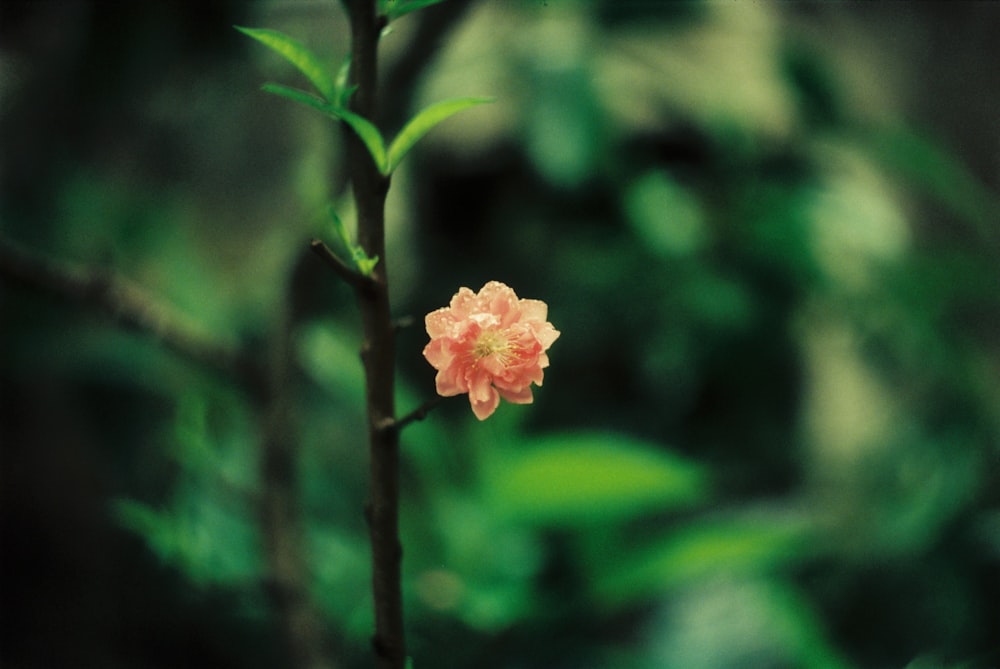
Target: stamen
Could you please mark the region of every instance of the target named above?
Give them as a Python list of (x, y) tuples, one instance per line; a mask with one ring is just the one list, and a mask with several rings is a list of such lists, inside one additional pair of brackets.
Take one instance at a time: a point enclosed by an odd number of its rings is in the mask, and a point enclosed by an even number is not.
[(473, 353), (477, 360), (497, 353), (501, 364), (506, 365), (508, 357), (511, 347), (511, 343), (504, 333), (498, 330), (486, 330), (481, 333), (477, 339), (473, 349)]

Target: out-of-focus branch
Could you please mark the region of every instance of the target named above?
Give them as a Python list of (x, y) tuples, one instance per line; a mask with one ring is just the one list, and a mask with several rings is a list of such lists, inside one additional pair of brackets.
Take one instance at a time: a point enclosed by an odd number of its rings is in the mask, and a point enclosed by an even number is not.
[(368, 277), (351, 268), (340, 259), (325, 243), (318, 239), (313, 239), (310, 244), (311, 250), (336, 272), (340, 278), (357, 290), (370, 290), (373, 286), (373, 281)]
[(259, 390), (263, 375), (259, 365), (240, 349), (213, 336), (192, 319), (132, 281), (106, 271), (52, 260), (18, 247), (5, 240), (0, 240), (0, 277), (30, 289), (37, 290), (62, 300), (101, 312), (126, 329), (151, 336), (176, 353), (202, 367), (220, 372), (243, 384), (251, 391)]
[[(313, 605), (309, 593), (310, 576), (305, 558), (296, 468), (298, 455), (292, 407), (291, 379), (294, 368), (291, 334), (298, 315), (297, 298), (303, 282), (298, 271), (292, 274), (284, 318), (269, 348), (272, 357), (268, 371), (250, 355), (211, 336), (190, 319), (133, 282), (105, 271), (50, 260), (0, 240), (0, 278), (104, 314), (124, 328), (153, 337), (182, 357), (202, 367), (220, 372), (239, 382), (259, 406), (263, 421), (259, 462), (261, 485), (258, 510), (268, 571), (266, 586), (287, 645), (292, 669), (333, 669), (323, 639), (323, 620)], [(311, 259), (304, 255), (298, 266)]]
[(259, 456), (259, 470), (262, 489), (259, 510), (260, 526), (268, 568), (267, 591), (287, 648), (291, 669), (334, 669), (325, 640), (323, 619), (313, 602), (310, 592), (311, 574), (307, 563), (297, 470), (299, 456), (297, 426), (294, 417), (292, 382), (295, 369), (293, 342), (294, 328), (300, 317), (298, 306), (305, 278), (305, 267), (310, 258), (303, 253), (290, 277), (281, 321), (272, 340), (270, 369), (263, 410), (264, 421)]

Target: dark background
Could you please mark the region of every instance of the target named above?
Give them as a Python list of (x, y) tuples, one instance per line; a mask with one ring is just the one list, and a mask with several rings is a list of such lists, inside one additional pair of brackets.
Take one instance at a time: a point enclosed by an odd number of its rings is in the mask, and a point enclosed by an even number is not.
[[(395, 174), (389, 202), (388, 263), (396, 312), (418, 322), (398, 336), (402, 412), (433, 395), (433, 371), (422, 358), (422, 315), (445, 304), (458, 288), (501, 279), (525, 297), (545, 300), (560, 336), (533, 406), (504, 405), (484, 424), (474, 420), (464, 398), (451, 399), (403, 434), (404, 534), (409, 645), (416, 667), (705, 667), (1000, 667), (1000, 192), (999, 7), (996, 3), (815, 3), (450, 1), (399, 20), (383, 42), (382, 126), (392, 133), (419, 107), (450, 96), (491, 95), (496, 103), (464, 112), (430, 133)], [(350, 292), (317, 260), (300, 260), (310, 236), (334, 237), (324, 212), (330, 200), (351, 220), (343, 183), (340, 130), (329, 119), (258, 90), (264, 80), (307, 85), (284, 61), (232, 29), (233, 24), (281, 29), (336, 64), (349, 48), (343, 14), (337, 2), (94, 2), (51, 0), (0, 5), (0, 236), (35, 254), (127, 276), (210, 332), (265, 361), (283, 310), (294, 300), (296, 374), (291, 393), (312, 588), (338, 667), (369, 666), (370, 602), (363, 506), (367, 487), (358, 321)], [(235, 384), (80, 303), (0, 280), (0, 660), (5, 667), (271, 667), (287, 662), (266, 593), (267, 572), (257, 522), (259, 410)]]

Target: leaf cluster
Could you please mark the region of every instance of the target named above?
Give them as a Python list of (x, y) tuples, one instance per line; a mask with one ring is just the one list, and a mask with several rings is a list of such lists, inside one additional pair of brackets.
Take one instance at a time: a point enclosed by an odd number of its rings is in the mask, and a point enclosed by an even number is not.
[[(263, 90), (308, 106), (347, 124), (364, 143), (380, 173), (385, 176), (391, 175), (418, 141), (436, 126), (451, 116), (466, 109), (494, 101), (485, 97), (461, 97), (437, 102), (420, 111), (407, 122), (393, 140), (388, 143), (374, 123), (349, 109), (348, 104), (356, 87), (349, 84), (350, 76), (350, 58), (346, 59), (335, 73), (327, 68), (318, 57), (300, 42), (278, 31), (237, 26), (236, 29), (270, 48), (294, 65), (315, 87), (316, 92), (310, 92), (275, 83), (264, 84)], [(398, 16), (433, 3), (425, 1), (389, 3), (389, 15)]]

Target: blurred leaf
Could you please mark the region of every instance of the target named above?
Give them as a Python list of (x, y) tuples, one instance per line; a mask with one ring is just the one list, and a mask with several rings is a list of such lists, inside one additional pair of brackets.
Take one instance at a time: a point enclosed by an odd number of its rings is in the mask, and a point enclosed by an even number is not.
[(170, 562), (176, 552), (173, 528), (168, 517), (146, 505), (134, 500), (122, 499), (115, 503), (114, 512), (120, 524), (145, 539), (151, 550), (164, 562)]
[(247, 457), (247, 444), (255, 440), (255, 421), (242, 399), (221, 388), (205, 389), (190, 383), (177, 397), (177, 408), (173, 428), (173, 442), (171, 453), (188, 476), (209, 481), (217, 491), (227, 490), (232, 494), (251, 494), (257, 483), (257, 469), (253, 459)]
[(544, 524), (587, 524), (609, 522), (651, 511), (657, 511), (694, 504), (707, 496), (706, 475), (701, 466), (671, 453), (661, 447), (622, 436), (590, 434), (566, 434), (539, 439), (525, 446), (492, 458), (489, 462), (485, 484), (490, 499), (499, 512), (528, 522)]
[(352, 406), (363, 404), (364, 370), (359, 356), (360, 344), (357, 334), (334, 322), (316, 322), (303, 328), (298, 339), (298, 355), (300, 363), (313, 380), (341, 401), (349, 401)]
[(535, 605), (529, 584), (510, 581), (480, 581), (469, 584), (464, 595), (460, 614), (463, 622), (476, 629), (484, 631), (498, 631), (509, 627), (530, 616)]
[(776, 635), (781, 639), (791, 655), (795, 658), (795, 664), (806, 669), (846, 669), (852, 666), (839, 650), (830, 643), (822, 621), (817, 612), (801, 594), (789, 586), (776, 582), (769, 588), (770, 619)]
[(598, 569), (593, 580), (597, 596), (611, 605), (657, 598), (664, 591), (716, 576), (769, 571), (803, 556), (806, 551), (807, 532), (803, 525), (782, 518), (768, 519), (730, 519), (698, 523), (674, 533), (651, 548), (617, 559), (606, 569)]
[(277, 31), (268, 29), (258, 29), (234, 26), (238, 30), (274, 50), (295, 66), (317, 89), (327, 101), (333, 102), (337, 100), (336, 78), (321, 62), (316, 56), (297, 40)]
[(386, 16), (391, 20), (397, 19), (411, 12), (443, 2), (445, 0), (380, 0), (379, 5), (379, 9), (380, 13)]
[(996, 221), (1000, 218), (1000, 201), (997, 196), (976, 180), (964, 165), (950, 154), (919, 133), (903, 128), (881, 132), (869, 138), (873, 155), (909, 179), (950, 209), (953, 213), (972, 225), (982, 238), (997, 241)]
[(392, 173), (412, 147), (426, 134), (437, 125), (453, 115), (471, 107), (493, 102), (493, 98), (473, 97), (467, 97), (441, 101), (431, 105), (417, 113), (403, 128), (390, 145), (384, 173), (388, 174)]
[(164, 562), (180, 568), (197, 584), (229, 584), (257, 579), (262, 568), (257, 541), (257, 531), (252, 514), (229, 509), (212, 498), (207, 488), (185, 484), (177, 490), (171, 509), (157, 510), (134, 500), (123, 499), (115, 502), (115, 512), (121, 524), (145, 539), (152, 551)]
[(674, 181), (664, 172), (654, 171), (644, 175), (634, 182), (625, 193), (625, 207), (629, 221), (641, 239), (651, 251), (668, 256), (685, 256), (696, 252), (706, 244), (707, 238), (701, 207), (694, 195)]
[(810, 603), (795, 589), (777, 579), (753, 576), (746, 577), (721, 575), (717, 578), (687, 586), (670, 598), (656, 628), (650, 631), (650, 666), (714, 668), (727, 667), (800, 667), (804, 669), (844, 669), (850, 665), (829, 642), (822, 623)]
[(366, 537), (362, 534), (352, 534), (336, 526), (313, 522), (308, 528), (306, 545), (310, 571), (315, 580), (315, 593), (317, 604), (329, 619), (335, 622), (339, 631), (358, 641), (369, 639), (373, 622), (373, 608), (369, 583), (370, 563)]
[[(404, 509), (406, 527), (411, 528), (406, 537), (410, 566), (419, 568), (416, 598), (431, 608), (442, 610), (440, 576), (443, 572), (451, 580), (455, 591), (448, 606), (464, 623), (477, 630), (501, 630), (532, 614), (535, 604), (535, 579), (544, 562), (542, 548), (530, 530), (507, 523), (482, 502), (446, 492), (446, 481), (435, 492), (439, 498), (417, 510)], [(427, 548), (427, 537), (436, 536), (441, 548), (422, 554), (421, 547)], [(424, 529), (412, 529), (423, 523)]]
[(547, 180), (559, 187), (578, 187), (600, 172), (603, 152), (607, 145), (608, 122), (603, 103), (598, 97), (586, 57), (594, 47), (588, 41), (586, 31), (575, 30), (568, 24), (546, 37), (527, 73), (521, 76), (529, 87), (530, 103), (523, 105), (523, 141), (533, 164)]

